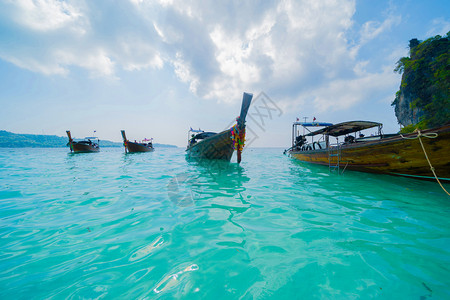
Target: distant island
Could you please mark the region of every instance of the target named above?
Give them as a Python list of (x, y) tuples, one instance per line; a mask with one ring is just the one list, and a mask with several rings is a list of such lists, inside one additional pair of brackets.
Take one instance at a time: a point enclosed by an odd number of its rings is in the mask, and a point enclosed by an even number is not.
[[(5, 148), (16, 148), (33, 147), (50, 148), (67, 147), (68, 139), (67, 137), (62, 137), (54, 135), (46, 135), (24, 134), (18, 134), (10, 132), (4, 130), (0, 130), (0, 147)], [(100, 147), (123, 147), (123, 142), (115, 142), (104, 140), (100, 140)], [(153, 143), (155, 148), (159, 147), (163, 148), (176, 148), (177, 146), (173, 145)]]

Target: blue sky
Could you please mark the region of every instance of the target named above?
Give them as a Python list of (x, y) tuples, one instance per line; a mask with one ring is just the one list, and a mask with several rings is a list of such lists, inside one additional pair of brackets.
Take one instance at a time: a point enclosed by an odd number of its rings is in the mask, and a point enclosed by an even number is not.
[(68, 128), (76, 138), (91, 135), (95, 129), (100, 139), (120, 141), (120, 130), (125, 129), (130, 139), (154, 138), (154, 142), (185, 146), (188, 127), (217, 131), (223, 130), (238, 115), (243, 91), (250, 92), (256, 96), (263, 94), (250, 110), (248, 138), (253, 146), (289, 147), (291, 124), (297, 117), (335, 123), (350, 120), (366, 120), (382, 122), (386, 133), (396, 132), (399, 128), (391, 104), (402, 78), (393, 72), (397, 59), (408, 54), (408, 41), (413, 38), (421, 40), (450, 31), (450, 6), (447, 0), (384, 1), (380, 0), (216, 1), (134, 0), (110, 1), (0, 0), (0, 129), (18, 133), (51, 134), (63, 136)]

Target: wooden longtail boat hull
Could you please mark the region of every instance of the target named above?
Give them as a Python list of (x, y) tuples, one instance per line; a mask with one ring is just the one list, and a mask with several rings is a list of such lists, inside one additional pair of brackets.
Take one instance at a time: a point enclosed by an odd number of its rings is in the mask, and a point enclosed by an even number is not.
[(230, 161), (234, 150), (233, 145), (233, 141), (231, 138), (231, 130), (225, 130), (215, 135), (200, 141), (186, 149), (187, 155), (190, 158), (195, 158), (218, 159), (223, 160)]
[(124, 130), (120, 130), (122, 135), (125, 148), (125, 152), (133, 153), (142, 152), (150, 152), (154, 151), (154, 149), (151, 143), (144, 143), (130, 142), (126, 137), (125, 131)]
[[(352, 170), (404, 176), (410, 176), (425, 179), (435, 179), (424, 153), (416, 133), (413, 133), (402, 136), (398, 135), (391, 137), (373, 141), (357, 143), (353, 143), (340, 146), (340, 167)], [(450, 181), (450, 125), (439, 128), (421, 131), (423, 136), (432, 133), (439, 134), (436, 138), (421, 137), (425, 150), (437, 176), (443, 180)], [(321, 150), (299, 151), (290, 151), (291, 156), (299, 160), (311, 163), (325, 165), (329, 165), (329, 154), (327, 149), (319, 149)]]
[(242, 101), (240, 114), (236, 121), (236, 125), (229, 129), (216, 134), (213, 132), (207, 132), (201, 131), (201, 133), (192, 136), (192, 138), (188, 140), (188, 145), (186, 151), (188, 158), (215, 159), (230, 161), (235, 149), (237, 150), (237, 162), (240, 163), (242, 150), (244, 145), (245, 135), (245, 121), (253, 95), (244, 92)]
[(86, 153), (95, 152), (99, 152), (99, 147), (96, 147), (92, 145), (82, 143), (72, 142), (72, 149), (74, 153)]
[(100, 150), (99, 145), (98, 143), (94, 143), (89, 140), (81, 141), (77, 142), (72, 139), (70, 131), (66, 131), (69, 141), (67, 145), (70, 147), (71, 152), (78, 153), (84, 153), (99, 152)]
[(150, 152), (154, 151), (154, 148), (149, 146), (145, 144), (141, 144), (132, 142), (128, 142), (127, 145), (127, 149), (129, 153), (144, 152)]
[(127, 141), (126, 145), (128, 153), (145, 152), (150, 152), (154, 151), (154, 148), (150, 146), (147, 145), (149, 144), (140, 143), (136, 143)]

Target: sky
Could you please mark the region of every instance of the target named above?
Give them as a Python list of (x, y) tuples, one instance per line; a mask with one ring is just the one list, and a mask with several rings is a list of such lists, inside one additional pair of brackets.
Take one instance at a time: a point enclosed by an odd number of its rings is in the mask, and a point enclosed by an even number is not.
[(80, 138), (95, 134), (102, 140), (121, 141), (120, 130), (125, 129), (129, 140), (154, 138), (154, 142), (185, 147), (189, 128), (217, 131), (228, 129), (239, 113), (243, 92), (253, 93), (254, 99), (247, 120), (247, 143), (252, 147), (289, 147), (291, 142), (291, 126), (295, 119), (336, 123), (353, 120), (366, 120), (384, 123), (384, 133), (396, 133), (399, 127), (391, 104), (400, 85), (401, 75), (393, 72), (397, 61), (408, 54), (408, 43), (413, 37), (422, 40), (450, 32), (450, 5), (448, 0), (324, 0), (266, 1), (126, 0), (117, 1), (95, 0), (0, 0), (0, 129), (17, 133), (44, 134), (65, 136), (65, 130), (71, 130), (73, 136)]

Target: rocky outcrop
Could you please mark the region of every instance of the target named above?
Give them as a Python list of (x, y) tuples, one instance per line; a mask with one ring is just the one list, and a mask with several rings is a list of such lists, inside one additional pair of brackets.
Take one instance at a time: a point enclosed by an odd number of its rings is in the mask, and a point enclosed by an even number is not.
[(392, 104), (395, 110), (395, 114), (399, 123), (406, 127), (405, 129), (410, 130), (438, 127), (450, 123), (450, 31), (445, 37), (436, 36), (425, 41), (421, 42), (416, 39), (412, 39), (409, 44), (410, 48), (410, 57), (404, 57), (399, 60), (394, 71), (403, 73), (400, 88)]
[(401, 90), (396, 100), (397, 102), (395, 106), (395, 114), (397, 118), (399, 124), (405, 126), (419, 124), (420, 118), (424, 116), (424, 111), (416, 107), (412, 109), (413, 105), (413, 99), (417, 98), (415, 97), (409, 92), (405, 90)]

